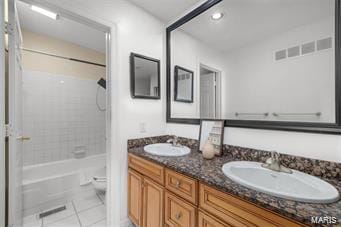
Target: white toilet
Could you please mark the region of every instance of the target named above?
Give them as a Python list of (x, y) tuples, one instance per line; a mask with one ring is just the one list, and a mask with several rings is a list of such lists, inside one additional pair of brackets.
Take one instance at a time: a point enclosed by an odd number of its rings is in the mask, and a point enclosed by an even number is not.
[(106, 192), (107, 185), (106, 174), (106, 168), (104, 168), (97, 171), (96, 171), (92, 179), (92, 184), (93, 184), (95, 189), (99, 192), (104, 193)]

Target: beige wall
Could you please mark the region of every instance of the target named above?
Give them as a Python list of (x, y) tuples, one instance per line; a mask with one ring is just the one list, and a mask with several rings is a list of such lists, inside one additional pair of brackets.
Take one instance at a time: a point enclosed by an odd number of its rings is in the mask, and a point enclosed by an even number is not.
[[(34, 53), (23, 50), (22, 52), (23, 58), (23, 69), (26, 70), (37, 71), (60, 74), (67, 76), (72, 76), (96, 80), (102, 77), (105, 78), (105, 67), (98, 66), (77, 62), (68, 60), (50, 56)], [(62, 56), (69, 57), (94, 62), (101, 64), (105, 64), (105, 54), (98, 52), (94, 50), (82, 47), (75, 44), (51, 37), (25, 30), (22, 31), (23, 37), (23, 47)]]

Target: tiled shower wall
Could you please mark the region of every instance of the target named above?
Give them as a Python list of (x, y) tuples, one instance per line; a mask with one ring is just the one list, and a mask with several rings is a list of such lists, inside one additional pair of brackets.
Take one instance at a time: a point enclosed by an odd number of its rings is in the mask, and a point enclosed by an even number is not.
[[(97, 81), (88, 79), (84, 79), (62, 75), (57, 75), (43, 72), (23, 71), (23, 127), (24, 135), (31, 137), (31, 140), (24, 142), (23, 156), (25, 166), (56, 161), (73, 158), (75, 150), (84, 150), (87, 156), (103, 153), (105, 152), (105, 111), (101, 112), (96, 105)], [(100, 107), (105, 107), (105, 90), (99, 87), (98, 94), (98, 98)]]

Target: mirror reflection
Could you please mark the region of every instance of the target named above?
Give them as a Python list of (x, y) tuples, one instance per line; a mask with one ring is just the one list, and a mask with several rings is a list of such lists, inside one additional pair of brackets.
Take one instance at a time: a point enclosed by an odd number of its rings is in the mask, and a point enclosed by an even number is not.
[(183, 68), (179, 66), (175, 66), (174, 78), (175, 87), (174, 91), (175, 95), (175, 101), (180, 102), (185, 102), (192, 103), (193, 101), (193, 71)]
[(180, 66), (193, 72), (193, 86), (186, 85), (181, 87), (180, 97), (193, 93), (193, 102), (178, 102), (179, 94), (179, 83), (175, 78), (175, 69), (171, 73), (171, 90), (173, 99), (171, 101), (171, 118), (219, 118), (223, 119), (316, 122), (335, 123), (335, 117), (335, 20), (334, 16), (335, 4), (334, 0), (291, 0), (275, 1), (253, 0), (224, 0), (171, 32), (171, 70), (176, 66)]
[(133, 53), (132, 52), (130, 62), (131, 60), (131, 92), (133, 98), (145, 98), (160, 99), (160, 64), (159, 60)]

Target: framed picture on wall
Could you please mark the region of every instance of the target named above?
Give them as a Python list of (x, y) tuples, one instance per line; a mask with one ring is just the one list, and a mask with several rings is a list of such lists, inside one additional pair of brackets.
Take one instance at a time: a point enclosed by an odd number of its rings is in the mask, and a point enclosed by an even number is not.
[(224, 120), (210, 120), (202, 119), (200, 123), (199, 144), (199, 150), (202, 151), (208, 147), (209, 147), (214, 150), (215, 155), (219, 155), (218, 156), (222, 154), (222, 150), (224, 131)]
[(181, 102), (189, 103), (193, 103), (193, 80), (194, 72), (192, 71), (176, 65), (174, 69), (174, 101)]

